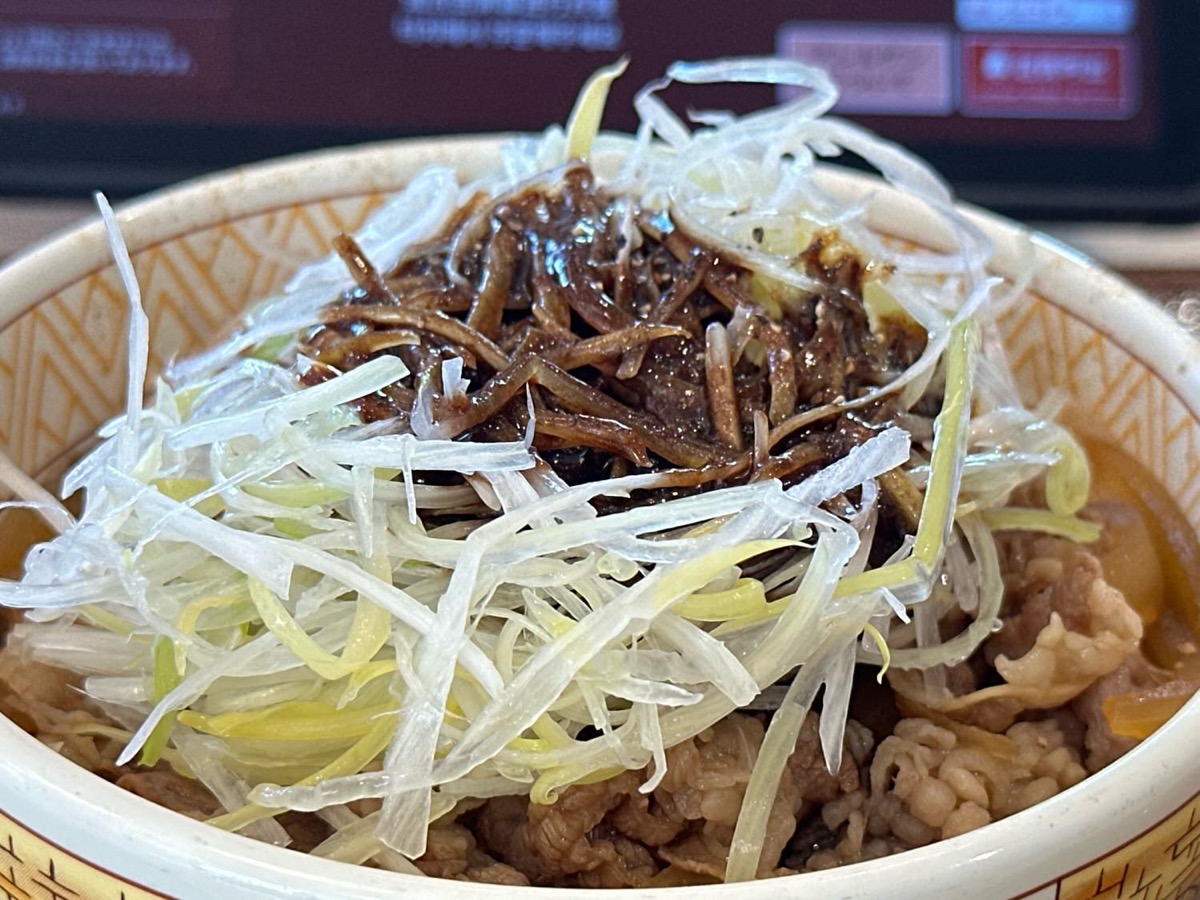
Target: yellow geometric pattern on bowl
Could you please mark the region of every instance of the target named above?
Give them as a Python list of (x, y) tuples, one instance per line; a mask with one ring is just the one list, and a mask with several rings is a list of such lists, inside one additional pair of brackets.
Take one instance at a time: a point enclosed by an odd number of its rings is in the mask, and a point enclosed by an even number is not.
[(1184, 900), (1200, 893), (1200, 797), (1196, 797), (1156, 827), (1105, 858), (1062, 879), (1056, 895), (1063, 900)]
[(0, 895), (9, 900), (153, 900), (162, 896), (130, 883), (79, 858), (40, 837), (6, 816), (0, 813)]
[(1153, 371), (1114, 340), (1046, 300), (1030, 298), (1028, 302), (1009, 307), (998, 323), (1014, 373), (1027, 403), (1057, 391), (1071, 398), (1063, 417), (1073, 429), (1111, 441), (1145, 465), (1176, 500), (1194, 527), (1200, 526), (1200, 424), (1194, 411)]
[[(53, 286), (43, 301), (0, 331), (0, 447), (26, 472), (53, 472), (108, 419), (120, 412), (124, 401), (126, 302), (112, 265), (69, 284)], [(1027, 297), (1000, 316), (998, 323), (1019, 385), (1028, 402), (1057, 390), (1071, 396), (1065, 418), (1076, 428), (1108, 439), (1143, 462), (1177, 500), (1194, 527), (1200, 527), (1200, 423), (1185, 403), (1151, 370), (1119, 344), (1061, 308), (1039, 297)], [(286, 207), (187, 233), (133, 253), (151, 328), (151, 375), (172, 358), (194, 352), (223, 334), (249, 302), (278, 291), (298, 265), (326, 254), (330, 237), (357, 228), (382, 199), (370, 193)], [(1140, 838), (1034, 894), (1038, 897), (1168, 899), (1193, 896), (1200, 874), (1200, 800), (1193, 801)], [(75, 858), (0, 814), (0, 857), (0, 895), (58, 898), (41, 882), (70, 875), (78, 892), (61, 897), (136, 898), (153, 896)], [(1141, 878), (1142, 892), (1113, 880), (1117, 871)]]
[[(122, 409), (126, 368), (126, 336), (128, 304), (113, 266), (106, 266), (69, 285), (49, 286), (50, 295), (0, 332), (0, 446), (23, 470), (38, 473), (52, 469), (62, 453), (70, 452)], [(340, 198), (274, 210), (185, 234), (132, 254), (150, 323), (152, 376), (170, 360), (196, 351), (230, 328), (236, 317), (250, 302), (278, 291), (299, 265), (327, 254), (330, 239), (341, 232), (356, 229), (381, 200), (375, 195)]]

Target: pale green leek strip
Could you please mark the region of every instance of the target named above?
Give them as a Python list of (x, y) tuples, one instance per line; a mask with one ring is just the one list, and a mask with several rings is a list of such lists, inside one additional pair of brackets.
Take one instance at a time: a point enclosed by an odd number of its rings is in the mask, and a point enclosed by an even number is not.
[[(769, 724), (748, 782), (732, 839), (725, 877), (726, 883), (751, 880), (756, 877), (771, 810), (788, 760), (795, 748), (801, 729), (826, 673), (826, 663), (845, 647), (844, 639), (855, 640), (860, 632), (855, 628), (849, 636), (843, 619), (836, 630), (824, 622), (829, 631), (814, 654), (806, 660), (789, 687), (785, 698)], [(865, 618), (856, 623), (859, 629)], [(852, 612), (846, 618), (857, 618)]]
[(939, 567), (954, 524), (953, 513), (956, 504), (971, 416), (972, 384), (979, 338), (977, 322), (968, 318), (954, 328), (946, 353), (946, 384), (942, 410), (935, 421), (930, 473), (914, 545), (914, 556), (926, 572), (933, 572)]
[(656, 586), (655, 611), (660, 612), (699, 591), (728, 569), (756, 556), (782, 549), (800, 546), (800, 541), (785, 539), (765, 539), (746, 542), (730, 547), (714, 551), (687, 563), (670, 573)]
[(313, 536), (318, 533), (317, 529), (302, 520), (285, 517), (278, 517), (273, 520), (274, 528), (279, 535), (299, 541)]
[(1085, 505), (1090, 495), (1091, 471), (1087, 455), (1081, 445), (1071, 436), (1064, 431), (1059, 442), (1053, 448), (1059, 455), (1059, 460), (1051, 465), (1047, 472), (1045, 489), (1047, 504), (1051, 511), (1062, 516), (1074, 515)]
[(383, 868), (419, 877), (425, 877), (424, 873), (405, 857), (383, 845), (375, 833), (379, 817), (378, 810), (361, 818), (344, 806), (327, 807), (319, 816), (335, 829), (334, 833), (311, 851), (311, 855), (357, 865), (373, 860)]
[[(387, 715), (376, 719), (363, 737), (339, 756), (316, 772), (300, 780), (297, 784), (314, 785), (330, 778), (343, 777), (357, 774), (385, 750), (389, 744), (397, 722), (395, 715)], [(231, 831), (238, 831), (257, 821), (276, 815), (284, 811), (250, 804), (240, 809), (211, 819), (207, 823)]]
[(882, 634), (874, 625), (867, 623), (864, 627), (864, 633), (869, 636), (878, 649), (882, 658), (882, 664), (877, 676), (877, 682), (882, 684), (885, 675), (890, 666), (891, 660), (891, 653), (890, 648)]
[[(463, 776), (481, 760), (490, 759), (506, 747), (511, 738), (505, 738), (515, 719), (514, 709), (528, 702), (531, 693), (547, 709), (575, 677), (608, 643), (629, 632), (631, 613), (642, 600), (635, 590), (617, 602), (601, 608), (563, 636), (554, 648), (538, 650), (479, 717), (472, 722), (463, 737), (446, 758), (439, 779), (450, 780)], [(700, 590), (730, 568), (758, 555), (798, 544), (795, 540), (757, 540), (719, 549), (681, 565), (646, 589), (653, 590), (652, 609), (639, 613), (639, 618), (649, 618), (671, 608), (675, 602)], [(581, 745), (576, 766), (580, 777), (603, 766), (590, 757), (597, 750)], [(684, 738), (663, 735), (674, 743)], [(608, 748), (600, 748), (599, 753), (604, 757)], [(574, 783), (569, 777), (558, 784)], [(731, 702), (723, 695), (718, 703)]]
[[(156, 704), (180, 683), (181, 677), (176, 665), (176, 649), (175, 642), (166, 636), (158, 636), (154, 642), (153, 694), (152, 699)], [(142, 766), (153, 767), (162, 757), (178, 714), (172, 712), (164, 716), (153, 729), (143, 745), (139, 762)]]
[[(186, 478), (160, 478), (150, 482), (162, 494), (179, 503), (184, 503), (196, 495), (213, 487), (212, 482), (204, 479)], [(220, 497), (214, 496), (205, 499), (196, 505), (195, 509), (202, 514), (211, 518), (222, 512), (225, 508), (225, 503)]]
[(352, 666), (356, 669), (370, 662), (391, 637), (392, 618), (390, 612), (362, 595), (355, 602), (355, 613), (341, 658), (344, 664)]
[(572, 619), (553, 608), (532, 594), (527, 598), (526, 613), (535, 624), (540, 626), (553, 638), (561, 637), (577, 624), (576, 620)]
[(573, 744), (574, 740), (565, 729), (547, 714), (543, 714), (531, 727), (535, 734), (550, 747), (566, 747)]
[(997, 551), (991, 530), (986, 525), (979, 513), (959, 517), (959, 525), (979, 568), (982, 593), (975, 620), (963, 631), (935, 647), (920, 647), (900, 648), (892, 651), (892, 664), (899, 668), (912, 668), (923, 669), (935, 665), (954, 665), (966, 659), (988, 637), (1000, 613), (1004, 592), (1004, 588)]
[[(765, 602), (765, 590), (761, 582), (754, 579), (739, 579), (735, 587), (726, 592), (700, 593), (696, 592), (679, 601), (672, 607), (672, 611), (686, 619), (721, 623), (710, 633), (716, 638), (740, 629), (778, 618), (786, 609), (792, 597), (770, 602)], [(799, 546), (797, 541), (780, 541), (779, 546)], [(723, 602), (729, 602), (732, 606), (722, 614), (720, 608)]]
[(200, 616), (204, 612), (209, 610), (226, 608), (249, 598), (248, 590), (244, 587), (230, 592), (202, 597), (187, 603), (180, 612), (176, 623), (180, 632), (187, 635), (193, 634), (197, 629)]
[(912, 317), (887, 286), (886, 287), (878, 276), (864, 281), (862, 291), (862, 301), (872, 332), (880, 333), (888, 320), (910, 323), (914, 321)]
[(342, 707), (352, 702), (361, 690), (369, 683), (377, 678), (390, 675), (399, 669), (397, 663), (393, 660), (380, 660), (367, 663), (350, 675), (338, 701), (338, 706)]
[(597, 70), (586, 82), (578, 97), (567, 124), (567, 159), (586, 162), (591, 152), (593, 144), (598, 133), (611, 84), (624, 73), (628, 65), (628, 57), (623, 57), (614, 64)]
[(345, 499), (349, 495), (343, 489), (317, 481), (281, 484), (248, 483), (242, 486), (240, 490), (249, 495), (287, 508), (326, 507)]
[[(355, 605), (355, 613), (341, 658), (343, 662), (357, 669), (369, 663), (388, 641), (392, 633), (392, 617), (389, 611), (359, 593)], [(364, 561), (366, 569), (383, 583), (393, 585), (392, 571), (390, 559), (381, 547), (377, 546)]]
[(209, 716), (188, 709), (179, 713), (179, 721), (197, 731), (224, 738), (290, 741), (323, 741), (355, 738), (368, 733), (379, 716), (394, 718), (398, 711), (394, 702), (353, 709), (339, 709), (328, 703), (313, 701), (289, 701), (262, 709), (244, 712), (232, 712)]
[(1048, 510), (1007, 507), (983, 511), (981, 515), (985, 525), (993, 531), (1003, 531), (1016, 530), (1037, 532), (1069, 539), (1078, 543), (1090, 543), (1098, 540), (1103, 531), (1099, 524), (1070, 516), (1058, 515)]
[[(132, 732), (127, 730), (95, 722), (81, 722), (68, 726), (67, 730), (78, 735), (102, 737), (119, 743), (123, 745), (128, 744), (132, 737)], [(194, 778), (194, 774), (180, 753), (175, 749), (167, 747), (162, 750), (161, 758), (165, 761), (179, 774), (188, 778)]]
[(309, 668), (317, 675), (327, 680), (337, 680), (350, 674), (362, 664), (361, 660), (345, 660), (319, 646), (303, 629), (272, 591), (262, 582), (254, 578), (249, 578), (250, 596), (265, 627), (269, 630)]
[(838, 585), (835, 596), (842, 597), (885, 588), (893, 590), (926, 582), (939, 567), (952, 529), (971, 413), (972, 386), (975, 356), (978, 348), (978, 327), (973, 319), (965, 319), (953, 328), (946, 352), (946, 386), (942, 409), (935, 421), (930, 470), (912, 554), (909, 559), (843, 579)]
[(793, 598), (789, 596), (765, 603), (760, 609), (725, 620), (710, 632), (711, 636), (720, 638), (746, 628), (778, 619), (786, 610)]
[(94, 605), (83, 606), (79, 611), (82, 618), (96, 626), (106, 631), (128, 637), (134, 633), (135, 628), (131, 623), (113, 614)]
[[(755, 652), (744, 660), (747, 670), (760, 688), (776, 682), (808, 656), (808, 648), (820, 642), (816, 630), (820, 611), (826, 608), (833, 592), (833, 581), (827, 574), (841, 572), (858, 546), (858, 538), (852, 528), (845, 526), (825, 533), (816, 545), (808, 571), (777, 625), (759, 643)], [(592, 741), (569, 750), (525, 755), (518, 752), (507, 756), (509, 761), (541, 772), (539, 794), (549, 803), (556, 791), (600, 771), (616, 766), (618, 772), (624, 770), (623, 757), (617, 755), (610, 743)], [(700, 703), (665, 713), (661, 721), (664, 744), (672, 746), (698, 734), (735, 709), (737, 704), (723, 693), (709, 691)], [(636, 752), (628, 732), (622, 728), (614, 734), (624, 746), (624, 753)]]
[(184, 385), (174, 392), (175, 404), (181, 420), (189, 419), (193, 411), (193, 406), (205, 390), (206, 384)]
[(696, 593), (678, 602), (672, 609), (676, 614), (686, 619), (702, 622), (722, 622), (755, 614), (766, 608), (767, 604), (763, 584), (756, 579), (742, 578), (730, 590), (708, 593)]
[[(233, 592), (202, 597), (187, 603), (180, 612), (176, 624), (179, 631), (185, 635), (194, 634), (198, 626), (199, 619), (203, 612), (214, 609), (226, 608), (248, 598), (248, 591), (244, 588)], [(187, 654), (187, 645), (181, 641), (174, 644), (174, 661), (176, 672), (182, 677), (186, 670)]]
[(540, 738), (514, 738), (508, 745), (508, 749), (519, 751), (526, 753), (544, 753), (552, 749), (548, 742)]
[(556, 801), (561, 790), (570, 786), (594, 784), (617, 776), (627, 771), (621, 767), (592, 768), (569, 766), (549, 768), (539, 775), (530, 789), (530, 802), (539, 805), (550, 805)]
[(922, 566), (914, 556), (904, 560), (879, 567), (842, 579), (835, 590), (835, 597), (843, 597), (885, 589), (896, 590), (903, 587), (919, 583), (923, 575)]
[(291, 334), (286, 334), (264, 340), (251, 351), (250, 357), (268, 362), (275, 362), (279, 357), (293, 342), (296, 338)]

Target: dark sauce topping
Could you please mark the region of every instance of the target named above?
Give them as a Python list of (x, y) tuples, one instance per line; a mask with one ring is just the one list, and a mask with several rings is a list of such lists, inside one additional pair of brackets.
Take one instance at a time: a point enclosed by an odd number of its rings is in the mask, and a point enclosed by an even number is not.
[[(590, 170), (579, 165), (552, 188), (536, 187), (496, 200), (474, 197), (437, 238), (416, 247), (389, 273), (377, 273), (351, 238), (343, 234), (334, 243), (358, 285), (326, 310), (323, 323), (307, 334), (301, 350), (315, 362), (304, 379), (321, 381), (385, 353), (402, 358), (412, 375), (358, 405), (364, 420), (411, 420), (420, 394), (429, 393), (440, 437), (513, 441), (525, 432), (531, 403), (535, 413), (534, 445), (542, 459), (570, 484), (644, 471), (671, 472), (650, 501), (710, 487), (772, 477), (791, 483), (843, 454), (892, 421), (897, 410), (889, 398), (849, 413), (837, 405), (890, 381), (914, 362), (924, 347), (924, 334), (894, 322), (878, 333), (871, 331), (862, 300), (864, 265), (831, 234), (820, 234), (796, 261), (822, 285), (816, 292), (793, 291), (777, 310), (756, 301), (748, 272), (677, 228), (665, 212), (647, 210), (598, 188)], [(460, 357), (466, 392), (444, 383), (445, 362)]]

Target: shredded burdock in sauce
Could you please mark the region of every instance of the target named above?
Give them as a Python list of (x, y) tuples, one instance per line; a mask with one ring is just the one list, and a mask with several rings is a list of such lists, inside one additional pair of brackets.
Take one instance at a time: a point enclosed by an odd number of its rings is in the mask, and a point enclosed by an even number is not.
[[(41, 512), (58, 535), (28, 552), (21, 581), (0, 581), (0, 605), (25, 611), (0, 627), (0, 712), (62, 754), (123, 788), (220, 828), (338, 861), (506, 886), (657, 887), (786, 875), (860, 862), (963, 834), (1044, 801), (1119, 757), (1178, 710), (1200, 683), (1200, 544), (1177, 508), (1113, 448), (1095, 447), (1096, 479), (1080, 441), (1042, 409), (1026, 409), (1008, 372), (988, 304), (1020, 299), (1024, 286), (988, 275), (989, 244), (932, 171), (896, 147), (824, 114), (837, 98), (824, 72), (776, 59), (679, 63), (637, 95), (640, 136), (597, 136), (611, 68), (587, 83), (568, 126), (506, 145), (492, 171), (465, 182), (449, 167), (428, 167), (352, 234), (247, 313), (234, 334), (201, 355), (174, 363), (143, 410), (150, 337), (132, 264), (108, 205), (100, 208), (131, 306), (127, 410), (64, 478), (62, 495), (86, 495), (78, 519), (0, 458), (0, 482)], [(752, 81), (801, 89), (794, 102), (741, 118), (708, 111), (694, 132), (655, 96), (668, 81)], [(898, 194), (949, 251), (882, 235), (873, 218)], [(816, 164), (844, 150), (859, 154), (891, 183), (883, 192)]]
[[(408, 426), (421, 402), (438, 438), (515, 441), (532, 425), (533, 445), (542, 460), (570, 485), (642, 472), (671, 472), (656, 493), (674, 497), (687, 490), (774, 478), (791, 485), (893, 423), (899, 409), (891, 396), (849, 412), (840, 404), (890, 382), (917, 360), (926, 343), (923, 332), (892, 318), (872, 332), (862, 300), (863, 264), (833, 231), (817, 235), (796, 262), (820, 281), (820, 291), (794, 293), (775, 315), (753, 296), (749, 271), (676, 228), (667, 212), (647, 210), (598, 188), (589, 169), (578, 165), (551, 187), (534, 187), (494, 203), (477, 196), (438, 238), (414, 248), (388, 273), (377, 272), (348, 234), (334, 242), (357, 285), (323, 313), (323, 324), (306, 335), (301, 348), (314, 362), (303, 378), (315, 384), (386, 352), (402, 358), (411, 375), (358, 404), (364, 418)], [(894, 479), (883, 486), (896, 509), (919, 510), (919, 491)], [(931, 393), (923, 407), (936, 413), (941, 397)], [(454, 362), (453, 383), (445, 374)]]

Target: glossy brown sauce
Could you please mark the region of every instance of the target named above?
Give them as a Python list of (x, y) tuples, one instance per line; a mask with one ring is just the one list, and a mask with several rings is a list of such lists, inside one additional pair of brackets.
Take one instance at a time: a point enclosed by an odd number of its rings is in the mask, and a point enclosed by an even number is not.
[(0, 578), (12, 580), (20, 579), (22, 562), (27, 552), (34, 544), (45, 541), (53, 537), (54, 533), (41, 517), (34, 512), (26, 509), (10, 509), (0, 511)]
[(1108, 581), (1121, 590), (1146, 624), (1143, 651), (1150, 662), (1169, 670), (1182, 664), (1195, 665), (1200, 624), (1200, 538), (1172, 496), (1143, 464), (1113, 444), (1092, 438), (1082, 441), (1092, 464), (1093, 480), (1090, 507), (1101, 513), (1107, 530), (1098, 554)]
[[(359, 404), (363, 418), (411, 422), (419, 397), (426, 393), (441, 437), (511, 441), (525, 432), (530, 402), (535, 410), (534, 446), (543, 460), (570, 484), (639, 472), (672, 472), (664, 496), (762, 478), (791, 482), (830, 462), (893, 421), (892, 398), (850, 414), (834, 406), (889, 381), (914, 362), (924, 347), (924, 334), (890, 321), (872, 331), (862, 299), (864, 265), (830, 233), (818, 234), (796, 261), (819, 285), (813, 292), (788, 289), (788, 302), (771, 311), (755, 296), (749, 272), (682, 232), (665, 212), (645, 210), (598, 187), (589, 169), (576, 166), (551, 187), (539, 186), (493, 201), (476, 196), (441, 235), (414, 249), (389, 273), (376, 273), (352, 240), (343, 236), (336, 246), (358, 286), (325, 311), (324, 323), (307, 334), (303, 349), (317, 364), (305, 377), (311, 384), (385, 354), (399, 356), (413, 373), (398, 385)], [(465, 390), (454, 393), (443, 381), (448, 359), (461, 358)], [(828, 405), (830, 412), (801, 427), (789, 427), (793, 419)]]

